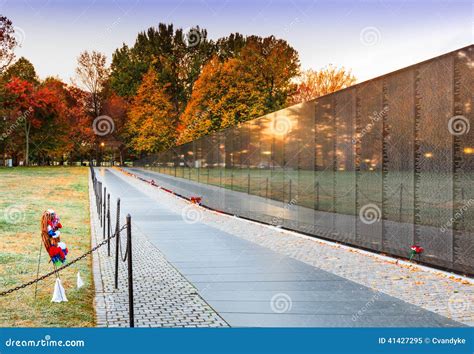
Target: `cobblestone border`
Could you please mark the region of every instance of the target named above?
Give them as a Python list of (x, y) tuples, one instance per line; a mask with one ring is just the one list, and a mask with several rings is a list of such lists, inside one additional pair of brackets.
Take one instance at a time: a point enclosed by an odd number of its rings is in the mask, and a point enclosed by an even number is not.
[[(168, 262), (157, 248), (149, 242), (147, 238), (136, 225), (132, 223), (134, 287), (134, 297), (135, 327), (228, 327), (227, 323), (201, 298), (194, 287)], [(127, 270), (124, 262), (119, 261), (119, 290), (114, 290), (114, 256), (107, 256), (107, 246), (103, 246), (93, 254), (93, 273), (96, 292), (94, 302), (98, 327), (129, 327), (128, 302)], [(95, 200), (91, 181), (89, 177), (89, 188), (91, 235), (93, 247), (102, 240), (102, 234), (99, 230), (99, 220), (95, 212)], [(115, 250), (115, 238), (111, 242), (111, 250)], [(125, 247), (125, 233), (120, 241)]]

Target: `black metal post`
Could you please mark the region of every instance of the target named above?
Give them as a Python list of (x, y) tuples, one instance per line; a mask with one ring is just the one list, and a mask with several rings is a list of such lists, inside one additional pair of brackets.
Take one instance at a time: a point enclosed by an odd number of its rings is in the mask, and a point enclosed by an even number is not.
[(100, 222), (100, 226), (102, 227), (102, 184), (101, 182), (97, 182), (99, 183), (98, 186), (100, 188), (98, 192), (98, 202), (97, 204), (98, 214)]
[(250, 173), (248, 173), (248, 178), (247, 189), (247, 193), (250, 194)]
[(110, 229), (111, 229), (110, 210), (110, 194), (108, 194), (107, 197), (107, 237), (108, 241), (107, 242), (108, 252), (108, 256), (110, 256), (110, 238), (111, 234)]
[(105, 239), (106, 227), (106, 207), (107, 209), (106, 200), (107, 191), (106, 187), (104, 187), (103, 200), (103, 235), (103, 239)]
[(120, 199), (118, 199), (117, 201), (117, 205), (116, 226), (116, 230), (115, 228), (116, 235), (115, 240), (116, 244), (116, 248), (115, 253), (116, 251), (115, 258), (115, 289), (118, 289), (118, 271), (119, 259), (119, 255), (120, 249), (119, 251), (120, 243), (120, 234), (119, 230), (120, 226)]
[(126, 218), (127, 226), (127, 245), (128, 253), (127, 257), (128, 261), (128, 276), (129, 298), (129, 309), (130, 327), (134, 327), (134, 307), (133, 302), (134, 304), (133, 297), (133, 279), (132, 256), (132, 250), (131, 227), (131, 217), (129, 213)]
[(99, 206), (98, 204), (100, 219), (101, 219), (100, 224), (102, 228), (102, 205), (103, 195), (103, 191), (102, 182), (100, 182), (100, 187), (99, 202)]

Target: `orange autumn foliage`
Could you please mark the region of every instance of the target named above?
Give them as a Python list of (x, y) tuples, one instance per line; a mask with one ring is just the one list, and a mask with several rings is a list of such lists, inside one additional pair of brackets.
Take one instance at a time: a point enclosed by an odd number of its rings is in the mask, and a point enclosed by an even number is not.
[(128, 112), (128, 133), (130, 137), (129, 146), (137, 153), (162, 151), (173, 145), (176, 139), (176, 114), (173, 106), (164, 86), (159, 82), (156, 71), (151, 67), (143, 77), (142, 83), (139, 87)]

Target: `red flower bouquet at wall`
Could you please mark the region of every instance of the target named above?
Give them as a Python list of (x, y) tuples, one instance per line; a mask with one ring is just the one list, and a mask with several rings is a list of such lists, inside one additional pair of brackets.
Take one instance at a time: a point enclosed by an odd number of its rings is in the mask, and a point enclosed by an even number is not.
[(203, 197), (192, 197), (191, 196), (190, 201), (193, 203), (197, 204), (201, 204), (202, 198)]
[(416, 245), (412, 245), (410, 249), (410, 260), (416, 255), (421, 255), (419, 254), (423, 253), (424, 249), (423, 247)]

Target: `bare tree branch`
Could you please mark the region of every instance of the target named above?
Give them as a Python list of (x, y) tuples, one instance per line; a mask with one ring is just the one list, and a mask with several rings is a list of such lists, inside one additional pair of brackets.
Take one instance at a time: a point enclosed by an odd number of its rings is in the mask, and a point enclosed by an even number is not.
[(96, 51), (89, 52), (84, 50), (77, 59), (76, 75), (78, 79), (90, 93), (92, 106), (95, 116), (99, 116), (102, 102), (101, 93), (109, 76), (109, 69), (106, 65), (106, 55)]

